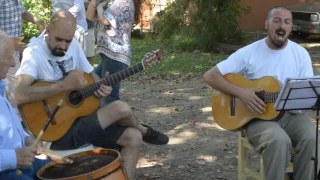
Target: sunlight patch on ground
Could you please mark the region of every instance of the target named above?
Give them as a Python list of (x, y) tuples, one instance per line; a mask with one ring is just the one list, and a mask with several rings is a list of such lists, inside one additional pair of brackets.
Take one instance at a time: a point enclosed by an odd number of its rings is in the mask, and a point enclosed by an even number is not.
[(155, 108), (152, 108), (147, 111), (148, 112), (156, 113), (165, 115), (166, 114), (170, 114), (174, 109), (172, 106), (171, 108), (165, 107), (159, 107)]
[(170, 139), (168, 143), (168, 144), (172, 145), (176, 145), (185, 143), (187, 141), (184, 139), (180, 138), (170, 137)]
[(173, 129), (176, 130), (183, 129), (187, 127), (189, 125), (185, 124), (181, 124), (177, 126)]
[(212, 107), (208, 106), (208, 107), (201, 108), (201, 111), (204, 112), (211, 112), (212, 111)]
[(203, 97), (201, 96), (192, 96), (188, 98), (190, 99), (188, 100), (196, 100), (203, 99)]
[(217, 124), (215, 123), (212, 124), (201, 122), (203, 123), (199, 123), (197, 126), (203, 127), (206, 128), (214, 128), (224, 131), (226, 130), (222, 128)]
[(167, 144), (173, 145), (182, 144), (191, 139), (195, 139), (197, 136), (197, 134), (188, 130), (186, 130), (182, 132), (175, 135), (175, 137), (170, 137), (169, 143)]
[(210, 116), (206, 119), (209, 120), (214, 121), (214, 118), (211, 116)]
[(137, 163), (137, 168), (143, 168), (152, 167), (156, 165), (157, 165), (158, 162), (154, 161), (150, 161), (146, 158), (141, 157), (139, 160), (138, 165)]
[(190, 91), (194, 89), (195, 88), (185, 88), (183, 89), (176, 89), (176, 91), (181, 91), (179, 92), (186, 91)]
[(199, 159), (206, 161), (204, 162), (214, 162), (218, 159), (217, 158), (216, 156), (205, 155), (201, 155), (196, 158)]

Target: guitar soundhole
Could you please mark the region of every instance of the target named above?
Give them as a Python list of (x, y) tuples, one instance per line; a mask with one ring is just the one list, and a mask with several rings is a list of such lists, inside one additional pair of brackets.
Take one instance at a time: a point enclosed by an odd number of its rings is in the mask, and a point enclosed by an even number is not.
[(81, 103), (83, 99), (83, 98), (82, 94), (78, 91), (72, 91), (69, 95), (68, 97), (69, 101), (70, 104), (73, 105), (77, 105)]

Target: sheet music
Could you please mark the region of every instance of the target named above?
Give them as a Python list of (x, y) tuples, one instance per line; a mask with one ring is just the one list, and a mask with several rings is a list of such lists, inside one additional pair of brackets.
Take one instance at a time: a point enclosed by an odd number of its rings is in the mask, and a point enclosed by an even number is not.
[[(305, 109), (311, 109), (315, 104), (317, 100), (317, 94), (320, 94), (320, 77), (318, 76), (313, 76), (315, 77), (295, 78), (287, 78), (285, 85), (282, 88), (277, 99), (275, 104), (274, 105), (275, 109), (280, 110), (291, 110), (296, 109), (294, 110)], [(310, 83), (311, 82), (315, 88), (316, 92), (315, 92)]]

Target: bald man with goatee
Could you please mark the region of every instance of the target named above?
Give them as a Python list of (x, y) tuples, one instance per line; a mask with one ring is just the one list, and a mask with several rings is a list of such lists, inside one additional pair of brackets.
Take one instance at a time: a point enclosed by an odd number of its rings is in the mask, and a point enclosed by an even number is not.
[[(18, 83), (15, 96), (15, 100), (17, 104), (22, 104), (42, 100), (67, 90), (78, 90), (87, 84), (87, 80), (84, 77), (84, 73), (89, 74), (96, 82), (101, 79), (93, 72), (93, 68), (88, 61), (77, 40), (73, 39), (76, 28), (76, 21), (72, 14), (65, 10), (61, 10), (54, 13), (46, 30), (46, 33), (31, 41), (28, 47), (24, 51), (22, 63), (16, 75), (18, 78)], [(129, 105), (121, 101), (116, 101), (100, 108), (92, 114), (78, 118), (64, 136), (51, 144), (51, 149), (56, 150), (65, 150), (76, 149), (89, 143), (101, 147), (106, 148), (119, 149), (124, 163), (123, 164), (130, 180), (134, 179), (136, 166), (143, 136), (160, 137), (153, 135), (156, 133), (161, 134), (151, 128), (139, 125), (135, 119)], [(112, 88), (101, 84), (94, 93), (95, 97), (102, 98), (106, 97), (111, 93)], [(32, 86), (32, 83), (36, 80), (56, 81), (56, 83), (44, 86)], [(117, 121), (121, 128), (109, 127)], [(105, 76), (109, 75), (106, 72)]]

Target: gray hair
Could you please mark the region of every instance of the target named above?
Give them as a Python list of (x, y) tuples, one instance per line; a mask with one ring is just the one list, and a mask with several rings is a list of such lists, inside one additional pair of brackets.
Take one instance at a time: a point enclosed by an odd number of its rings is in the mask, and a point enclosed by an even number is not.
[(7, 41), (11, 39), (9, 37), (4, 31), (0, 30), (0, 43), (1, 41), (0, 46), (0, 61), (2, 60), (3, 54), (5, 50), (7, 43), (8, 45)]

